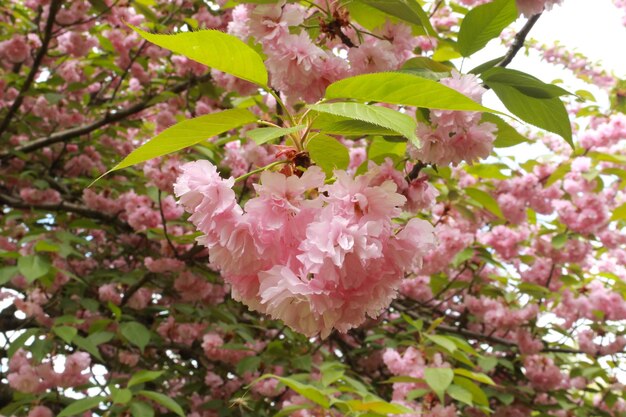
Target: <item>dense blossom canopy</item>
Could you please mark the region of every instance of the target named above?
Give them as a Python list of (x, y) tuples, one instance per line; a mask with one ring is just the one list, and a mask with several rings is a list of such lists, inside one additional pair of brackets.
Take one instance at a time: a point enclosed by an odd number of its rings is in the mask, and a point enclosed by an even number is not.
[[(626, 109), (623, 80), (568, 46), (532, 40), (532, 29), (543, 13), (559, 13), (560, 0), (324, 0), (230, 1), (19, 0), (0, 5), (0, 338), (0, 416), (280, 416), (543, 417), (626, 416), (626, 368)], [(602, 97), (514, 69), (516, 55), (526, 51), (598, 88)], [(460, 65), (493, 40), (506, 52), (471, 70)], [(487, 93), (502, 103), (501, 112), (485, 107)], [(613, 1), (626, 20), (626, 1)]]

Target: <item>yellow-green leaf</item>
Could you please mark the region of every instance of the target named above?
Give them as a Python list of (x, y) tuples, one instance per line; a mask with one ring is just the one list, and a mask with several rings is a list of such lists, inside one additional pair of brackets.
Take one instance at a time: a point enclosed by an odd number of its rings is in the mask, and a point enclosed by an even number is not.
[(626, 204), (624, 204), (613, 210), (613, 211), (611, 219), (613, 221), (625, 220), (626, 218)]
[(515, 21), (518, 15), (515, 0), (496, 0), (471, 9), (465, 17), (461, 25), (458, 36), (458, 48), (464, 57), (467, 57), (483, 48), (492, 39), (498, 36), (507, 26)]
[(406, 114), (385, 107), (379, 106), (367, 105), (362, 103), (348, 102), (339, 102), (335, 103), (327, 103), (307, 106), (314, 111), (332, 114), (338, 116), (346, 117), (374, 124), (393, 131), (409, 139), (415, 146), (420, 147), (420, 143), (416, 133), (417, 125), (415, 120)]
[(183, 32), (172, 34), (155, 34), (144, 31), (132, 25), (129, 25), (132, 29), (145, 39), (152, 43), (212, 68), (216, 69), (261, 86), (267, 86), (268, 74), (260, 55), (253, 49), (236, 37), (217, 30), (202, 30), (190, 32)]
[(90, 410), (98, 406), (102, 402), (104, 402), (107, 398), (100, 396), (96, 397), (89, 397), (78, 400), (73, 401), (58, 414), (57, 417), (67, 417), (81, 415), (86, 411)]
[(208, 114), (181, 122), (165, 130), (132, 152), (113, 168), (109, 172), (125, 168), (161, 156), (177, 151), (204, 141), (214, 136), (257, 120), (256, 116), (248, 110), (242, 109), (231, 109), (216, 113)]
[(426, 368), (424, 371), (424, 378), (429, 387), (437, 394), (442, 402), (444, 396), (445, 390), (449, 387), (452, 382), (454, 378), (454, 373), (452, 369), (448, 368)]
[(477, 202), (483, 207), (498, 217), (502, 219), (504, 217), (500, 208), (496, 200), (488, 193), (484, 191), (474, 188), (466, 188), (465, 190), (466, 194)]
[(409, 74), (401, 73), (384, 72), (360, 75), (343, 79), (332, 84), (327, 88), (325, 96), (328, 99), (354, 99), (364, 101), (375, 101), (401, 105), (412, 106), (434, 109), (464, 111), (497, 112), (483, 106), (455, 90), (435, 81)]
[(327, 176), (332, 176), (335, 169), (346, 169), (350, 162), (350, 158), (348, 149), (336, 139), (327, 135), (322, 134), (318, 134), (310, 139), (307, 145), (307, 150), (312, 160), (323, 169)]
[(277, 127), (271, 127), (257, 128), (246, 132), (246, 136), (253, 140), (256, 144), (260, 145), (283, 136), (305, 129), (305, 125), (299, 125), (292, 127), (285, 128)]
[(454, 370), (454, 374), (461, 376), (486, 384), (491, 385), (495, 385), (494, 381), (490, 377), (483, 373), (474, 372), (466, 369), (458, 368)]
[(177, 402), (171, 398), (163, 394), (156, 392), (152, 391), (148, 391), (142, 390), (137, 393), (163, 406), (172, 411), (181, 417), (185, 417), (185, 414), (183, 410)]

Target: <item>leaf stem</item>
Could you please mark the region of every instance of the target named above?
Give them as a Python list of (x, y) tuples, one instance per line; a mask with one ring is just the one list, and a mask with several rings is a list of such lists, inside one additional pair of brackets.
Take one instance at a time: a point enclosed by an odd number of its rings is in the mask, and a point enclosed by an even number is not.
[(278, 94), (272, 89), (268, 87), (266, 91), (273, 96), (278, 104), (285, 110), (285, 114), (286, 114), (292, 126), (296, 124), (295, 123), (294, 119), (285, 103), (282, 100)]
[(288, 163), (291, 161), (286, 160), (282, 160), (280, 161), (276, 161), (265, 166), (251, 171), (245, 174), (240, 176), (235, 179), (235, 182), (240, 182), (238, 181), (244, 180), (253, 175), (279, 165)]

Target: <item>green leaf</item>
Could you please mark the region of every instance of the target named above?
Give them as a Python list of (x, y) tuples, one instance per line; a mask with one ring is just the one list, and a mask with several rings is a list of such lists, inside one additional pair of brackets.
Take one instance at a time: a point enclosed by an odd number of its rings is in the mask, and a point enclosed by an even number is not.
[(77, 335), (78, 331), (76, 328), (68, 326), (57, 326), (52, 328), (53, 332), (64, 341), (69, 344), (70, 344), (76, 335)]
[(365, 4), (365, 3), (357, 1), (352, 1), (348, 2), (342, 2), (344, 6), (348, 9), (351, 20), (358, 23), (365, 28), (372, 31), (386, 24), (390, 20), (388, 14)]
[(466, 14), (461, 25), (458, 36), (458, 49), (465, 58), (469, 56), (485, 47), (490, 40), (496, 38), (503, 30), (517, 19), (518, 15), (515, 0), (494, 0), (494, 1), (475, 7)]
[(157, 392), (151, 391), (142, 390), (138, 392), (138, 394), (150, 399), (172, 411), (181, 417), (185, 417), (185, 413), (181, 407), (176, 401), (169, 397), (163, 394)]
[(37, 279), (42, 277), (48, 273), (51, 269), (51, 265), (48, 260), (44, 257), (39, 255), (28, 255), (26, 256), (22, 256), (18, 258), (17, 265), (19, 271), (26, 279), (30, 283)]
[(0, 268), (0, 285), (3, 285), (11, 280), (14, 276), (18, 274), (19, 270), (17, 266), (6, 266), (8, 267), (4, 267)]
[(431, 335), (425, 334), (424, 336), (429, 340), (434, 343), (444, 348), (449, 352), (452, 353), (457, 350), (457, 347), (455, 343), (451, 340), (444, 336), (436, 335)]
[(405, 157), (407, 144), (405, 140), (393, 140), (380, 136), (375, 136), (372, 140), (368, 149), (368, 159), (373, 161), (378, 164), (382, 163), (387, 157), (391, 158), (395, 162), (396, 162)]
[(299, 382), (290, 378), (282, 377), (276, 377), (279, 381), (299, 394), (313, 402), (327, 409), (331, 406), (330, 405), (328, 398), (317, 388), (310, 385), (306, 385)]
[(611, 217), (611, 221), (613, 221), (626, 220), (626, 204), (623, 204), (618, 207), (614, 209)]
[(498, 364), (498, 359), (494, 357), (490, 356), (485, 356), (487, 357), (482, 357), (478, 359), (478, 364), (483, 371), (488, 372), (489, 372), (495, 368)]
[(619, 164), (626, 164), (626, 156), (617, 154), (610, 154), (599, 152), (593, 151), (586, 154), (590, 157), (595, 161), (600, 161), (613, 162)]
[(109, 172), (125, 168), (161, 156), (177, 151), (204, 141), (214, 136), (257, 120), (256, 116), (248, 110), (242, 109), (231, 109), (220, 112), (204, 115), (196, 118), (185, 120), (165, 130), (132, 152), (113, 168)]
[(28, 340), (32, 337), (36, 337), (40, 331), (38, 328), (29, 328), (24, 331), (11, 343), (6, 352), (6, 357), (10, 358), (14, 355), (16, 351), (23, 347)]
[(60, 412), (56, 417), (65, 417), (81, 415), (81, 414), (98, 406), (102, 402), (106, 401), (106, 398), (102, 396), (96, 397), (89, 397), (78, 400), (76, 400), (71, 403)]
[(390, 384), (393, 383), (423, 383), (424, 381), (425, 380), (419, 378), (407, 376), (395, 376), (386, 380), (384, 383)]
[(438, 41), (437, 46), (432, 56), (432, 59), (439, 62), (449, 61), (463, 57), (457, 50), (456, 42), (451, 41), (446, 39), (441, 39), (443, 40)]
[(103, 361), (102, 357), (97, 346), (90, 340), (77, 335), (73, 339), (72, 343), (83, 350), (84, 350), (101, 361)]
[(35, 251), (40, 252), (58, 252), (60, 248), (58, 245), (45, 240), (41, 240), (36, 243), (34, 247)]
[(112, 332), (104, 331), (98, 331), (88, 336), (87, 339), (95, 345), (95, 346), (99, 346), (101, 344), (106, 343), (113, 339), (116, 335)]
[(152, 34), (129, 24), (132, 29), (145, 39), (152, 43), (212, 68), (222, 71), (237, 77), (264, 87), (268, 84), (268, 74), (261, 56), (253, 49), (236, 37), (217, 30), (203, 30), (191, 32), (182, 32), (174, 34)]
[(360, 75), (343, 79), (332, 84), (327, 88), (325, 98), (330, 99), (353, 99), (365, 101), (376, 101), (402, 105), (444, 110), (496, 112), (483, 106), (468, 97), (438, 82), (413, 75), (400, 73), (384, 72)]
[(239, 375), (243, 375), (246, 371), (247, 372), (253, 373), (258, 370), (262, 359), (258, 356), (249, 356), (242, 359), (237, 363), (236, 367), (236, 371)]
[(558, 250), (558, 249), (562, 249), (566, 244), (568, 240), (568, 238), (567, 233), (561, 233), (554, 236), (551, 241), (553, 247)]
[(329, 363), (324, 363), (320, 366), (320, 370), (322, 374), (322, 378), (321, 379), (322, 385), (326, 387), (331, 385), (333, 383), (342, 378), (345, 373), (345, 369), (343, 365), (335, 362)]
[(418, 2), (414, 0), (358, 0), (358, 1), (392, 16), (420, 27), (423, 27), (428, 34), (435, 36), (438, 36), (430, 21), (430, 20)]
[(260, 145), (280, 137), (296, 132), (300, 131), (306, 128), (306, 126), (300, 125), (288, 128), (272, 127), (257, 128), (246, 132), (246, 136), (254, 141), (258, 145)]
[(313, 404), (307, 403), (306, 404), (290, 405), (282, 407), (281, 406), (281, 410), (277, 413), (272, 416), (275, 417), (286, 417), (290, 416), (296, 411), (302, 410), (305, 409), (310, 409), (315, 407)]
[(488, 376), (482, 373), (475, 372), (462, 368), (458, 368), (454, 370), (454, 374), (461, 376), (483, 383), (490, 385), (495, 385), (494, 381)]
[(508, 110), (523, 120), (538, 127), (557, 134), (565, 139), (568, 144), (573, 148), (572, 130), (571, 125), (567, 111), (562, 101), (558, 98), (537, 98), (526, 95), (517, 89), (513, 87), (495, 82), (488, 84), (493, 90)]
[(278, 376), (271, 374), (266, 374), (251, 383), (254, 384), (261, 380), (271, 378), (276, 379), (283, 384), (296, 392), (302, 396), (319, 405), (326, 409), (330, 408), (330, 402), (326, 395), (319, 389), (311, 385), (304, 384), (291, 378)]
[(489, 401), (485, 393), (480, 387), (470, 380), (464, 377), (456, 376), (454, 379), (454, 383), (460, 386), (470, 392), (471, 392), (473, 401), (476, 404), (484, 406), (489, 406)]
[(89, 2), (92, 6), (96, 10), (101, 13), (109, 11), (109, 7), (104, 0), (89, 0)]
[(130, 405), (130, 410), (133, 417), (154, 417), (154, 411), (153, 407), (146, 403), (141, 401), (133, 401)]
[(135, 372), (132, 376), (128, 382), (127, 387), (129, 388), (133, 386), (137, 385), (154, 380), (160, 377), (163, 373), (163, 371), (158, 371), (140, 370)]
[(151, 336), (151, 332), (145, 326), (140, 323), (136, 322), (126, 322), (120, 324), (120, 331), (123, 336), (132, 344), (140, 348), (143, 353), (145, 346), (149, 343)]
[(401, 317), (409, 324), (415, 329), (419, 332), (423, 329), (424, 323), (422, 319), (418, 319), (418, 320), (414, 319), (407, 314), (403, 313), (401, 313)]
[(507, 68), (497, 67), (485, 71), (480, 77), (488, 84), (497, 83), (507, 85), (515, 88), (526, 95), (537, 98), (553, 98), (565, 95), (571, 95), (571, 93), (557, 85), (545, 83), (539, 79), (529, 74), (520, 71)]
[(131, 390), (127, 389), (120, 389), (113, 386), (109, 386), (111, 393), (111, 398), (114, 403), (121, 404), (125, 404), (129, 402), (132, 398), (133, 394)]
[(347, 136), (354, 136), (361, 137), (369, 135), (381, 135), (392, 136), (397, 134), (390, 130), (386, 129), (374, 124), (344, 117), (337, 116), (326, 113), (316, 114), (311, 127), (312, 130), (318, 130), (328, 134), (333, 134)]
[(474, 257), (475, 253), (475, 252), (474, 248), (470, 247), (469, 247), (457, 253), (454, 257), (452, 263), (455, 268)]
[(487, 70), (494, 67), (495, 66), (501, 62), (504, 58), (504, 56), (500, 56), (500, 57), (493, 59), (492, 59), (481, 64), (480, 64), (468, 72), (469, 74), (473, 74), (478, 75)]
[(466, 188), (465, 191), (467, 195), (479, 203), (483, 207), (498, 217), (503, 219), (504, 217), (498, 204), (494, 197), (493, 197), (488, 193), (484, 191), (474, 188)]
[(326, 113), (358, 120), (374, 124), (398, 133), (407, 138), (418, 148), (421, 146), (416, 134), (417, 125), (414, 119), (407, 115), (385, 107), (368, 105), (360, 103), (350, 102), (341, 102), (337, 103), (330, 103), (311, 105), (307, 107), (315, 111)]
[(437, 394), (443, 403), (444, 394), (446, 390), (450, 385), (454, 378), (454, 373), (452, 369), (448, 368), (426, 368), (424, 371), (424, 378), (429, 387)]
[(406, 400), (411, 401), (416, 400), (414, 399), (420, 398), (429, 393), (431, 391), (428, 389), (416, 389), (408, 392), (406, 396)]
[(405, 61), (401, 68), (406, 70), (417, 69), (429, 70), (433, 73), (445, 73), (449, 75), (451, 71), (454, 67), (433, 60), (427, 57), (419, 56), (420, 57), (415, 57)]
[(563, 163), (558, 166), (550, 176), (546, 182), (546, 187), (548, 187), (564, 177), (566, 174), (570, 172), (571, 168), (571, 164), (569, 163)]
[(501, 164), (480, 164), (467, 165), (465, 168), (466, 172), (480, 179), (492, 179), (505, 180), (511, 177), (502, 172), (502, 169), (508, 169), (508, 166)]
[(487, 122), (495, 124), (498, 129), (496, 138), (494, 142), (494, 147), (501, 148), (511, 147), (523, 143), (530, 142), (527, 138), (519, 133), (516, 129), (499, 117), (489, 113), (483, 113), (481, 122)]
[(472, 397), (473, 399), (472, 393), (466, 389), (458, 385), (452, 384), (447, 388), (447, 394), (454, 399), (458, 401), (468, 405), (473, 406)]
[(312, 160), (323, 169), (327, 176), (332, 176), (335, 169), (345, 169), (348, 167), (350, 160), (349, 152), (347, 148), (336, 139), (327, 135), (322, 134), (318, 134), (310, 139), (307, 145), (307, 149)]
[(383, 415), (394, 414), (403, 414), (410, 413), (414, 411), (398, 404), (389, 403), (381, 400), (377, 401), (370, 401), (350, 400), (345, 403), (354, 411), (370, 411), (379, 414)]

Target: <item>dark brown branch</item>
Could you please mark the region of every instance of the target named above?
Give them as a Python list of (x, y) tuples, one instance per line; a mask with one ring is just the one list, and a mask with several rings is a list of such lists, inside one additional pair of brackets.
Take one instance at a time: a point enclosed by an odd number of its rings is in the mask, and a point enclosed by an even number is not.
[[(509, 347), (519, 348), (519, 344), (513, 341), (498, 337), (448, 325), (440, 324), (437, 329), (444, 332), (461, 335), (479, 341), (483, 341), (498, 344)], [(585, 354), (582, 351), (573, 349), (558, 347), (543, 347), (542, 352), (562, 353), (573, 354)], [(391, 306), (415, 319), (421, 319), (425, 321), (424, 318), (414, 313), (409, 309), (397, 301), (395, 301)]]
[(131, 286), (128, 289), (124, 294), (121, 304), (122, 307), (127, 304), (132, 296), (147, 283), (157, 275), (151, 272), (144, 275), (140, 280), (136, 282)]
[[(5, 159), (13, 153), (28, 153), (56, 143), (67, 141), (92, 132), (104, 126), (117, 122), (148, 108), (152, 106), (149, 102), (158, 94), (150, 94), (141, 101), (118, 111), (107, 113), (103, 118), (92, 123), (52, 134), (49, 136), (37, 139), (15, 148), (9, 153), (0, 154), (0, 159)], [(176, 84), (172, 88), (164, 90), (160, 93), (166, 92), (180, 93), (200, 83), (210, 79), (210, 72), (206, 75)]]
[(428, 166), (420, 161), (418, 161), (413, 167), (411, 171), (408, 175), (407, 178), (409, 182), (410, 182), (418, 178), (420, 173), (422, 169)]
[(170, 248), (173, 252), (176, 258), (179, 258), (179, 254), (175, 246), (171, 240), (169, 236), (167, 226), (167, 222), (164, 214), (162, 202), (162, 193), (160, 189), (158, 192), (158, 203), (160, 216), (161, 218), (163, 231), (167, 242)]
[(14, 306), (10, 306), (0, 312), (0, 332), (3, 333), (20, 329), (24, 322), (24, 320), (21, 320), (14, 316), (17, 310)]
[(34, 59), (33, 63), (29, 72), (21, 87), (18, 95), (14, 101), (0, 124), (0, 137), (4, 134), (16, 113), (20, 108), (26, 94), (30, 88), (38, 72), (43, 60), (47, 53), (50, 42), (52, 38), (52, 32), (56, 15), (61, 6), (62, 1), (58, 0), (53, 0), (50, 6), (42, 43)]
[(508, 51), (501, 61), (496, 65), (500, 67), (505, 67), (512, 62), (514, 58), (524, 45), (526, 38), (538, 20), (541, 16), (541, 12), (531, 17), (526, 23), (523, 27), (516, 35)]
[(116, 217), (105, 214), (99, 211), (93, 210), (80, 205), (63, 201), (57, 204), (49, 204), (45, 203), (39, 204), (29, 204), (17, 198), (4, 194), (0, 194), (0, 203), (16, 209), (51, 211), (54, 212), (68, 212), (78, 214), (85, 217), (94, 219), (109, 224), (113, 224), (121, 229), (129, 232), (134, 230), (127, 224), (121, 221)]

